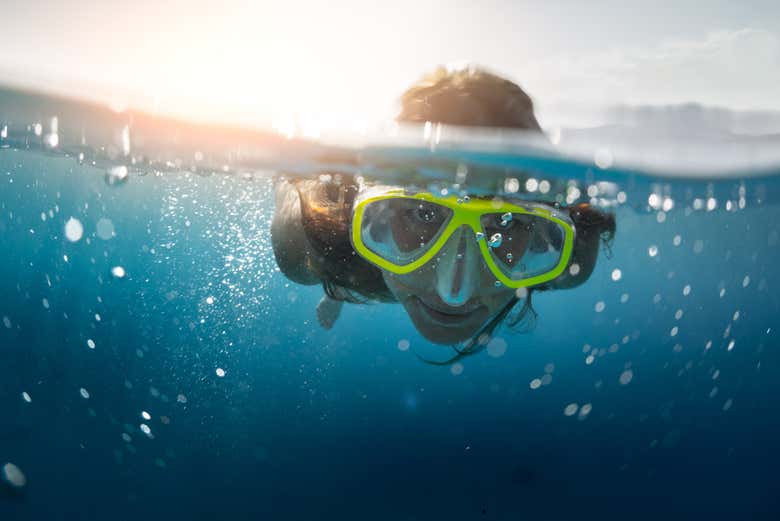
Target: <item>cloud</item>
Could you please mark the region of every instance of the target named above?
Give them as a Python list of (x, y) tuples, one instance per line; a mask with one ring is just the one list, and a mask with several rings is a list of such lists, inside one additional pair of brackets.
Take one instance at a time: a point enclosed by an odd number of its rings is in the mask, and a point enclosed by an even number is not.
[(537, 99), (545, 103), (568, 102), (606, 105), (619, 104), (672, 104), (692, 102), (739, 109), (780, 109), (780, 37), (763, 29), (743, 28), (711, 32), (701, 39), (666, 40), (649, 49), (632, 48), (585, 54), (573, 52), (560, 56), (532, 63), (523, 71), (524, 83)]

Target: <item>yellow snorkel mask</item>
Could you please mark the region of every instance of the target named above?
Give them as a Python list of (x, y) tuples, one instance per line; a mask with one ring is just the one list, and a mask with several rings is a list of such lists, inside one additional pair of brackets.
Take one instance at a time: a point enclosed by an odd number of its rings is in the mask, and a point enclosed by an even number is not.
[(568, 215), (544, 204), (517, 201), (509, 202), (496, 199), (460, 198), (456, 196), (436, 196), (427, 192), (410, 194), (402, 189), (371, 189), (357, 199), (354, 207), (351, 229), (351, 238), (354, 248), (363, 258), (380, 268), (396, 274), (407, 274), (422, 267), (439, 253), (455, 231), (464, 226), (472, 230), (486, 264), (499, 283), (511, 288), (529, 287), (545, 283), (559, 276), (565, 269), (571, 257), (575, 233), (574, 225)]

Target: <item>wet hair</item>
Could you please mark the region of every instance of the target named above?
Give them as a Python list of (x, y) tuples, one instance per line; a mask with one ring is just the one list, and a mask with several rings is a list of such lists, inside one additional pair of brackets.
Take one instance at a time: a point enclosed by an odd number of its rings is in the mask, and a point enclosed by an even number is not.
[(401, 95), (401, 109), (397, 117), (397, 121), (423, 123), (428, 122), (473, 127), (497, 127), (542, 132), (535, 117), (531, 98), (516, 84), (481, 68), (469, 67), (454, 69), (440, 67), (431, 73), (425, 76)]
[[(274, 250), (282, 272), (300, 278), (301, 263), (320, 280), (327, 295), (333, 299), (359, 303), (396, 300), (385, 284), (382, 271), (355, 253), (350, 240), (352, 207), (359, 188), (351, 176), (336, 173), (328, 181), (296, 179), (288, 182), (294, 186), (300, 207), (300, 223), (307, 250), (298, 262), (289, 262), (289, 256), (276, 252), (283, 242), (278, 239), (285, 232), (271, 228)], [(396, 119), (400, 122), (427, 122), (476, 127), (497, 127), (542, 132), (533, 112), (533, 104), (530, 98), (517, 84), (482, 69), (471, 67), (455, 70), (440, 67), (409, 88), (401, 97), (401, 109)], [(535, 323), (537, 315), (532, 305), (532, 294), (537, 291), (571, 288), (583, 283), (592, 273), (601, 243), (609, 246), (615, 233), (615, 217), (585, 203), (560, 209), (567, 211), (574, 224), (576, 235), (571, 259), (566, 271), (557, 279), (542, 286), (528, 288), (525, 298), (515, 297), (470, 340), (457, 350), (454, 358), (440, 363), (447, 364), (481, 350), (499, 325), (503, 323), (516, 330), (529, 330)], [(576, 263), (579, 270), (567, 269)]]
[(369, 301), (391, 301), (395, 300), (385, 283), (380, 270), (360, 257), (352, 246), (349, 238), (353, 204), (358, 191), (357, 185), (350, 176), (341, 176), (337, 181), (326, 182), (310, 180), (297, 180), (293, 182), (301, 202), (301, 215), (304, 231), (312, 247), (325, 293), (332, 299), (356, 303), (365, 303)]
[(358, 190), (357, 185), (350, 176), (338, 176), (336, 181), (324, 181), (304, 179), (282, 180), (277, 185), (276, 208), (271, 227), (272, 246), (278, 267), (286, 277), (295, 282), (307, 285), (321, 283), (325, 294), (335, 300), (353, 303), (390, 302), (396, 301), (385, 284), (380, 270), (366, 261), (355, 252), (349, 239), (352, 206)]

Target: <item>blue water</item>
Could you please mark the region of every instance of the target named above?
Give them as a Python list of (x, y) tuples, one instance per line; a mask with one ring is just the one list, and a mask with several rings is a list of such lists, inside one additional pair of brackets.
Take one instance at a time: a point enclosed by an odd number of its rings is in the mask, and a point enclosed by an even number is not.
[[(321, 330), (314, 314), (323, 289), (292, 284), (276, 269), (268, 230), (273, 209), (272, 177), (175, 172), (131, 174), (126, 182), (107, 184), (104, 170), (59, 154), (9, 147), (0, 150), (0, 464), (12, 461), (28, 478), (23, 491), (0, 482), (0, 515), (5, 519), (486, 519), (777, 519), (780, 515), (780, 413), (779, 278), (780, 176), (712, 180), (668, 179), (604, 171), (591, 181), (608, 180), (627, 195), (615, 208), (617, 234), (609, 256), (603, 250), (591, 279), (577, 289), (536, 294), (537, 326), (528, 333), (498, 332), (507, 346), (466, 358), (458, 368), (426, 366), (415, 355), (448, 352), (424, 341), (399, 305), (346, 305), (333, 330)], [(72, 217), (80, 221), (84, 232), (77, 242), (66, 240), (65, 225)], [(675, 201), (667, 213), (647, 205), (653, 192)], [(408, 340), (410, 350), (399, 350), (399, 340)], [(111, 272), (122, 266), (124, 278)]]

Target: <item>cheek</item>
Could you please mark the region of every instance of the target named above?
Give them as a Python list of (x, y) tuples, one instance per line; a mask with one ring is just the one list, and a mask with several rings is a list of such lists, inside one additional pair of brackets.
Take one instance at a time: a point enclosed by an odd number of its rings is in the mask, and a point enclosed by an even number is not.
[(515, 291), (509, 288), (504, 288), (499, 291), (483, 297), (482, 300), (483, 304), (488, 308), (491, 314), (498, 312), (501, 309), (511, 300), (515, 293)]
[(399, 276), (388, 272), (383, 272), (383, 277), (388, 288), (398, 301), (402, 303), (408, 298), (409, 294), (408, 290), (401, 284), (399, 280)]
[(435, 286), (435, 274), (432, 270), (426, 269), (422, 269), (411, 273), (403, 275), (395, 274), (383, 271), (383, 276), (386, 284), (393, 294), (398, 298), (410, 295), (423, 295), (433, 290)]
[(387, 287), (391, 292), (398, 300), (402, 300), (402, 295), (400, 295), (400, 288), (396, 281), (394, 276), (388, 273), (383, 271), (383, 278)]

